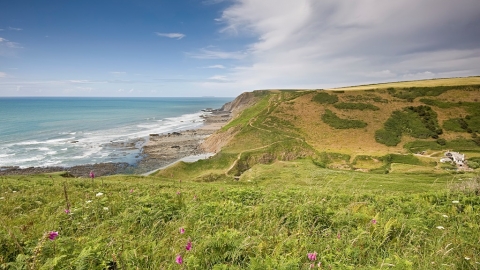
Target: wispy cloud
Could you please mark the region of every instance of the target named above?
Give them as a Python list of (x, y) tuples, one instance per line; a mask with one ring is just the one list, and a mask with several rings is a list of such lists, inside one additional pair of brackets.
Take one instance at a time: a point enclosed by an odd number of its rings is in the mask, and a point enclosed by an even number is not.
[(6, 78), (7, 76), (7, 74), (3, 72), (0, 72), (0, 78)]
[(232, 54), (205, 49), (189, 56), (201, 59), (242, 59), (242, 66), (232, 69), (228, 75), (240, 88), (286, 88), (291, 87), (304, 88), (375, 82), (430, 77), (453, 72), (461, 76), (480, 75), (480, 28), (472, 25), (480, 25), (480, 5), (475, 0), (461, 0), (454, 2), (431, 0), (418, 1), (414, 0), (383, 1), (359, 0), (353, 2), (346, 0), (327, 0), (323, 1), (311, 0), (264, 0), (260, 1), (244, 0), (237, 0), (223, 11), (219, 21), (223, 23), (221, 33), (232, 33), (239, 37), (254, 37), (254, 41), (246, 45), (242, 53), (236, 52)]
[(220, 3), (225, 1), (227, 0), (205, 0), (201, 2), (206, 5), (211, 5)]
[(110, 72), (111, 75), (116, 76), (122, 76), (126, 75), (126, 72), (114, 71)]
[(205, 67), (205, 68), (216, 69), (225, 69), (226, 67), (222, 65), (218, 64), (219, 65), (213, 65)]
[(212, 50), (208, 49), (203, 48), (205, 49), (200, 49), (200, 51), (196, 53), (187, 53), (186, 52), (187, 56), (198, 59), (242, 59), (246, 57), (246, 53), (245, 52), (237, 51), (227, 52), (229, 51)]
[(10, 30), (17, 31), (21, 31), (24, 29), (20, 28), (11, 27), (7, 28)]
[(174, 38), (179, 40), (185, 37), (187, 35), (180, 33), (162, 33), (156, 32), (155, 34), (158, 36), (163, 37)]

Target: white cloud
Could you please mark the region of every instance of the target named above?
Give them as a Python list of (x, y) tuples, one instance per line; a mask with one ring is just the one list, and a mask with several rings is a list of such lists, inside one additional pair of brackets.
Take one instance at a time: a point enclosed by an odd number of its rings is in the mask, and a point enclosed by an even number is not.
[[(228, 59), (242, 59), (241, 65), (235, 68), (227, 75), (239, 88), (246, 89), (281, 88), (302, 88), (347, 85), (389, 80), (401, 80), (407, 77), (428, 77), (451, 73), (463, 76), (476, 75), (480, 74), (480, 26), (480, 2), (476, 0), (442, 1), (432, 0), (400, 0), (396, 1), (362, 0), (353, 1), (343, 0), (264, 0), (260, 1), (248, 0), (235, 0), (232, 5), (223, 11), (220, 20), (224, 25), (220, 32), (239, 36), (256, 37), (255, 41), (250, 43), (241, 52), (236, 52)], [(219, 51), (204, 49), (200, 53), (189, 56), (201, 59), (223, 59)]]
[(205, 68), (218, 69), (225, 69), (225, 66), (221, 65), (213, 65), (209, 66), (205, 67)]
[(206, 5), (211, 5), (220, 3), (226, 1), (224, 0), (205, 0), (201, 2)]
[(7, 76), (7, 74), (3, 72), (0, 72), (0, 78), (6, 78)]
[(187, 35), (180, 33), (162, 33), (156, 32), (155, 34), (158, 36), (162, 37), (175, 38), (179, 40), (180, 39), (181, 39)]
[(21, 31), (24, 29), (12, 27), (9, 27), (9, 30), (17, 31)]
[(222, 75), (216, 75), (209, 78), (209, 80), (225, 81), (228, 81), (227, 77)]
[(109, 73), (112, 75), (115, 76), (122, 76), (126, 75), (126, 72), (113, 71)]
[(203, 48), (197, 53), (187, 53), (187, 56), (198, 59), (238, 59), (236, 60), (242, 59), (246, 57), (246, 53), (245, 52), (237, 51), (230, 52), (218, 50), (212, 50)]

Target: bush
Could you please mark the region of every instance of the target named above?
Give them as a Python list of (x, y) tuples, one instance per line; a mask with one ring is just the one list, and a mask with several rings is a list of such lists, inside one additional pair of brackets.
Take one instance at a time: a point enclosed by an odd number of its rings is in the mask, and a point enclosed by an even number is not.
[(359, 110), (363, 111), (364, 110), (369, 110), (376, 111), (380, 109), (376, 106), (371, 104), (365, 103), (342, 103), (344, 102), (340, 103), (334, 104), (334, 107), (338, 109), (351, 110)]
[(439, 139), (436, 140), (436, 141), (438, 144), (443, 146), (446, 145), (446, 140), (441, 138)]
[(322, 118), (323, 122), (334, 128), (339, 129), (365, 128), (368, 124), (364, 122), (359, 120), (352, 120), (339, 118), (336, 114), (331, 111), (327, 109), (326, 111), (325, 109), (325, 114), (322, 115)]
[(331, 95), (323, 91), (318, 93), (313, 97), (313, 99), (312, 100), (321, 104), (333, 104), (337, 102), (338, 102), (338, 97), (335, 95)]
[(377, 142), (390, 146), (396, 146), (401, 140), (401, 136), (406, 133), (415, 138), (427, 139), (429, 137), (437, 139), (439, 135), (443, 133), (438, 124), (437, 115), (429, 106), (420, 106), (416, 107), (410, 106), (401, 111), (394, 111), (389, 119), (384, 124), (384, 128), (376, 131), (375, 138)]

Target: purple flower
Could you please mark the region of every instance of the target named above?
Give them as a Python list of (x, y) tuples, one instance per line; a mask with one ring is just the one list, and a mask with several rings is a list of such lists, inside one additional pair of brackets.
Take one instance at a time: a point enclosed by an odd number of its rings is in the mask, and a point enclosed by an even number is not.
[(92, 177), (92, 179), (95, 178), (95, 173), (92, 171), (91, 170), (89, 175), (91, 179)]
[(177, 264), (183, 264), (183, 259), (181, 255), (179, 255), (175, 258), (177, 259), (175, 260)]
[(184, 234), (185, 233), (185, 229), (184, 228), (180, 228), (179, 230), (180, 234)]
[(375, 225), (376, 223), (377, 225), (377, 220), (376, 219), (372, 219), (371, 222), (371, 223)]
[(70, 214), (72, 212), (68, 209), (66, 209), (63, 211), (67, 214)]
[(317, 252), (312, 252), (314, 253), (307, 253), (307, 256), (310, 261), (315, 261), (317, 257)]
[(188, 251), (190, 251), (192, 247), (192, 242), (189, 240), (187, 243), (186, 247), (184, 248)]
[(53, 241), (54, 240), (59, 236), (59, 233), (56, 231), (50, 231), (48, 234), (48, 238)]
[(182, 193), (179, 191), (177, 191), (176, 194), (179, 195)]

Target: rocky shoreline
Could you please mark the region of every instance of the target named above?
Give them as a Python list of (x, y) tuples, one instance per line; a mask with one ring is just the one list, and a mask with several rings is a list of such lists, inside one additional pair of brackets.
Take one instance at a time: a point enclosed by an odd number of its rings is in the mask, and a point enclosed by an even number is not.
[[(0, 167), (0, 175), (23, 175), (40, 174), (66, 171), (65, 172), (74, 177), (89, 177), (90, 171), (94, 171), (96, 176), (103, 176), (119, 174), (142, 174), (168, 165), (174, 163), (182, 158), (194, 155), (204, 154), (205, 150), (201, 147), (201, 143), (209, 136), (213, 134), (230, 120), (232, 116), (230, 111), (216, 110), (212, 110), (209, 114), (204, 117), (204, 126), (197, 129), (181, 131), (164, 134), (151, 134), (146, 142), (141, 144), (141, 158), (139, 162), (133, 165), (126, 163), (106, 163), (88, 164), (69, 167), (32, 167), (28, 168), (10, 167)], [(120, 147), (134, 147), (135, 144), (144, 140), (143, 138), (132, 139), (132, 143), (121, 143)]]

